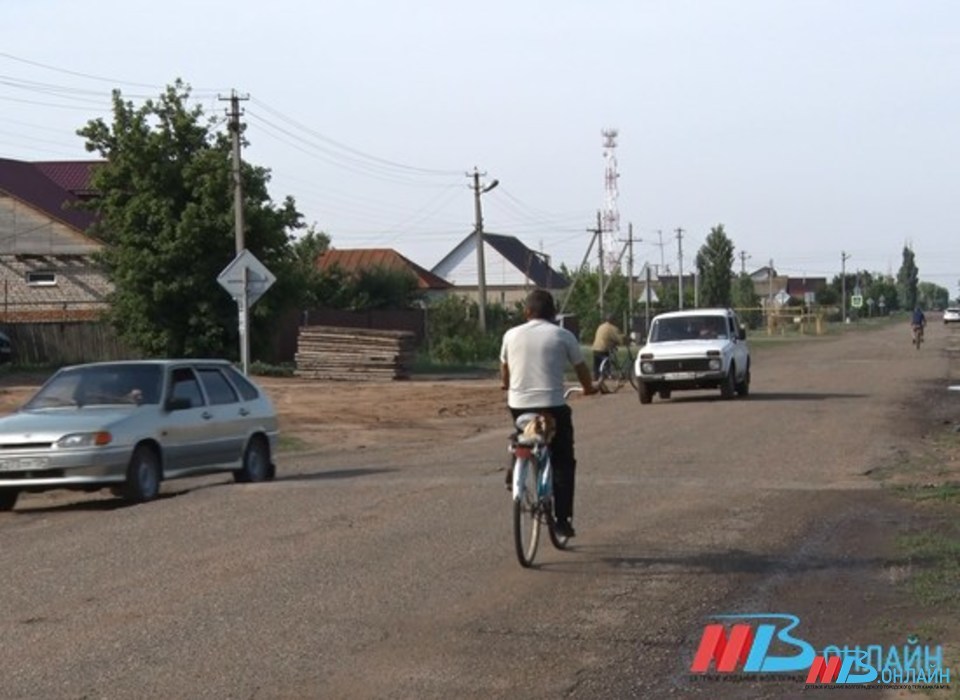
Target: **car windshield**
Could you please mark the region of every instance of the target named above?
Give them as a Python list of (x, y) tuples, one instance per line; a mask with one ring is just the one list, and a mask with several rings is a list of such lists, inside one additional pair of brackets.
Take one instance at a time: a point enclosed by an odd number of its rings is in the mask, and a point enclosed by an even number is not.
[(63, 369), (52, 377), (25, 406), (26, 410), (72, 406), (76, 407), (126, 404), (130, 405), (159, 404), (162, 382), (162, 368), (156, 365), (146, 364), (125, 363), (116, 365), (107, 364)]
[(704, 340), (727, 339), (727, 326), (725, 317), (704, 315), (702, 316), (687, 316), (657, 319), (653, 325), (650, 335), (650, 342), (663, 342), (687, 340)]

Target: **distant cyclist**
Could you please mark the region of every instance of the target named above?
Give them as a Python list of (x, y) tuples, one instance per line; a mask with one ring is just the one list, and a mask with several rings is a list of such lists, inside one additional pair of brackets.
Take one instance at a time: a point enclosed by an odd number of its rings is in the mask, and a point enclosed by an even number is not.
[(923, 340), (924, 328), (926, 324), (925, 314), (919, 305), (917, 305), (912, 314), (911, 326), (918, 343)]
[(593, 376), (595, 380), (600, 379), (600, 368), (604, 360), (614, 352), (618, 346), (625, 343), (625, 338), (616, 324), (616, 316), (612, 314), (607, 314), (604, 321), (597, 327), (592, 347), (593, 361)]

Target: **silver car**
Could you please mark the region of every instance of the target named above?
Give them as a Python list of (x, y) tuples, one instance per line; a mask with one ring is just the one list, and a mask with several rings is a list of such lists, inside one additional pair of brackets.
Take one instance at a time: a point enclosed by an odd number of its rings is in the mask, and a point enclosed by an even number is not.
[(0, 419), (0, 511), (13, 510), (20, 492), (59, 489), (96, 490), (107, 486), (133, 503), (148, 501), (158, 496), (161, 480), (229, 470), (239, 482), (270, 480), (276, 471), (272, 461), (278, 435), (278, 419), (270, 401), (258, 387), (225, 360), (146, 360), (89, 364), (66, 367), (56, 372), (20, 410)]

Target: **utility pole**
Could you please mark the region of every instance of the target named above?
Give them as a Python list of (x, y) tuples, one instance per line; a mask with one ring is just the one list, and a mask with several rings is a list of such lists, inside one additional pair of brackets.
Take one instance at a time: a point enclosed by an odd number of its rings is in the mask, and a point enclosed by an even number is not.
[(493, 189), (500, 183), (496, 179), (481, 189), (480, 182), (481, 175), (475, 166), (472, 174), (468, 173), (467, 176), (473, 178), (473, 185), (475, 209), (475, 233), (478, 285), (478, 323), (481, 333), (486, 333), (486, 284), (484, 250), (483, 221), (480, 195)]
[(750, 257), (746, 251), (740, 251), (741, 265), (741, 274), (746, 274), (746, 260)]
[(598, 301), (601, 320), (604, 318), (605, 277), (604, 272), (604, 256), (602, 219), (601, 212), (597, 211), (597, 222), (596, 229), (592, 232), (597, 236), (598, 246), (598, 254), (599, 264), (598, 268), (599, 276), (599, 297)]
[(841, 296), (842, 309), (841, 318), (841, 323), (846, 324), (847, 315), (846, 308), (846, 285), (845, 262), (852, 256), (841, 250), (841, 285), (842, 289)]
[[(233, 89), (229, 98), (219, 98), (220, 101), (230, 101), (230, 109), (227, 113), (229, 119), (228, 126), (232, 142), (232, 172), (234, 191), (235, 239), (236, 254), (240, 255), (245, 249), (242, 181), (241, 141), (242, 126), (240, 120), (242, 113), (239, 104), (241, 100), (248, 100), (249, 96), (240, 97)], [(247, 281), (248, 270), (245, 266), (243, 273), (243, 288), (239, 297), (239, 330), (241, 365), (244, 375), (248, 372), (250, 351), (249, 336), (248, 279)]]
[(634, 252), (633, 246), (634, 242), (641, 242), (642, 239), (635, 239), (633, 236), (633, 226), (632, 222), (628, 224), (628, 237), (626, 240), (628, 255), (628, 307), (629, 323), (632, 328), (634, 311)]
[(649, 333), (651, 309), (650, 311), (651, 301), (651, 283), (652, 283), (649, 263), (645, 263), (645, 286), (646, 284), (645, 295), (646, 298), (645, 309), (644, 341)]
[(679, 310), (683, 310), (683, 265), (682, 242), (682, 238), (684, 230), (681, 228), (677, 228), (676, 230), (678, 245), (678, 259), (679, 267), (678, 286)]
[(664, 245), (662, 235), (662, 230), (657, 230), (658, 238), (658, 246), (660, 250), (660, 255), (661, 261), (660, 266), (657, 271), (659, 276), (660, 272), (665, 269), (666, 265), (665, 266)]

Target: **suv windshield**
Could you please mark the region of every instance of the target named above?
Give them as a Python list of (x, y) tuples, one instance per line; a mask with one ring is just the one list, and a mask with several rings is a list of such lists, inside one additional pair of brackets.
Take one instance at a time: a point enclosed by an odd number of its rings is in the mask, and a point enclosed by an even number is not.
[(651, 330), (649, 342), (661, 342), (702, 339), (702, 340), (725, 339), (729, 336), (725, 317), (713, 315), (705, 315), (701, 316), (692, 315), (679, 317), (657, 319)]

